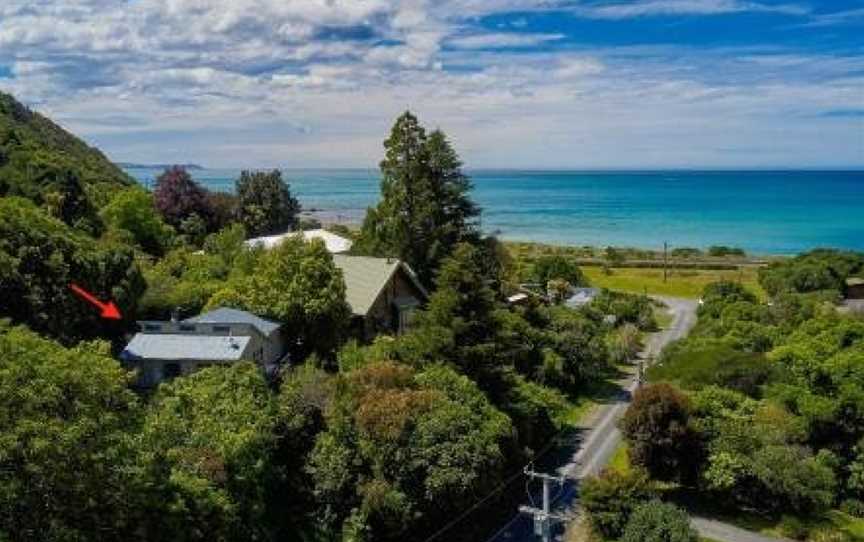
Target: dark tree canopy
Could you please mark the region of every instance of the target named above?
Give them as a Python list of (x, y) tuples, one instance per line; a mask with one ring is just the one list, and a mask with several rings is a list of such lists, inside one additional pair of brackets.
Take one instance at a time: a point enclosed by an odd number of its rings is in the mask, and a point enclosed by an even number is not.
[(11, 318), (15, 323), (24, 323), (37, 331), (48, 334), (65, 343), (72, 343), (85, 338), (118, 337), (123, 329), (101, 319), (97, 310), (72, 294), (68, 286), (73, 281), (104, 300), (113, 299), (124, 315), (133, 311), (145, 287), (132, 250), (128, 246), (99, 243), (71, 229), (60, 221), (47, 216), (26, 199), (0, 197), (0, 284), (3, 294), (0, 298), (0, 315)]
[(282, 179), (281, 170), (266, 171), (243, 171), (236, 182), (237, 206), (238, 218), (252, 237), (283, 232), (296, 226), (301, 207), (298, 201), (291, 194), (289, 185)]
[(396, 256), (408, 262), (426, 284), (430, 284), (440, 263), (458, 242), (475, 239), (477, 234), (475, 221), (480, 211), (468, 196), (472, 185), (461, 169), (461, 161), (442, 131), (436, 129), (429, 136), (413, 114), (406, 112), (396, 120), (389, 137), (384, 142), (385, 156), (380, 165), (382, 175), (381, 188), (382, 198), (377, 207), (369, 209), (356, 247), (358, 251), (381, 256)]
[(638, 389), (621, 423), (621, 429), (630, 447), (630, 455), (634, 464), (644, 467), (654, 477), (664, 480), (673, 479), (690, 480), (694, 474), (693, 470), (699, 459), (698, 439), (689, 422), (690, 414), (690, 404), (688, 398), (682, 393), (668, 384), (657, 384)]
[(185, 169), (179, 166), (173, 166), (164, 171), (156, 180), (154, 191), (155, 204), (167, 223), (180, 228), (184, 221), (196, 214), (201, 220), (208, 220), (211, 214), (206, 191), (196, 183)]

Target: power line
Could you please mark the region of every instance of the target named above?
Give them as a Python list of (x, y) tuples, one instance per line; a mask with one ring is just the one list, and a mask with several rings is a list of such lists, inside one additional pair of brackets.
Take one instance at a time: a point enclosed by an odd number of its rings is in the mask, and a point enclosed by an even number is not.
[(524, 476), (526, 471), (534, 462), (537, 458), (541, 457), (547, 453), (557, 441), (557, 437), (564, 431), (562, 430), (555, 434), (543, 448), (537, 453), (533, 459), (499, 485), (489, 493), (454, 519), (448, 523), (424, 541), (430, 542), (449, 530), (457, 524), (496, 494), (509, 485), (520, 476)]

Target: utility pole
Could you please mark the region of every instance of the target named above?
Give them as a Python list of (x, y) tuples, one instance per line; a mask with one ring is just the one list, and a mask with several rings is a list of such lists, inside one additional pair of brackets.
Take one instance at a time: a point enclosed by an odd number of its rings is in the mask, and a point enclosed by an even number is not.
[(561, 515), (551, 513), (551, 502), (550, 497), (552, 482), (562, 486), (565, 478), (552, 476), (544, 473), (538, 473), (526, 467), (524, 471), (525, 475), (532, 479), (537, 478), (541, 479), (543, 484), (543, 496), (542, 509), (528, 506), (520, 506), (519, 511), (533, 516), (534, 522), (534, 535), (541, 537), (542, 542), (552, 542), (551, 527), (553, 521), (564, 521), (568, 519)]
[(667, 281), (668, 253), (668, 244), (664, 240), (663, 260), (664, 264), (663, 271), (663, 282), (666, 283)]

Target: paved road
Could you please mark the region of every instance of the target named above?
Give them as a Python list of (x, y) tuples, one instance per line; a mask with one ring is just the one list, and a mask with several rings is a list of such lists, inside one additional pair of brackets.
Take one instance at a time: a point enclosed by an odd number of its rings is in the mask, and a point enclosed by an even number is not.
[(779, 539), (766, 536), (725, 523), (714, 520), (696, 517), (692, 517), (691, 523), (701, 536), (707, 538), (721, 542), (779, 542), (792, 542), (784, 539)]
[[(555, 453), (550, 457), (543, 457), (535, 467), (537, 471), (555, 472), (567, 480), (554, 499), (553, 511), (565, 515), (575, 515), (579, 481), (587, 476), (598, 474), (611, 458), (622, 438), (617, 425), (629, 405), (631, 395), (637, 386), (634, 376), (629, 376), (618, 382), (620, 390), (604, 404), (596, 408), (583, 427), (565, 436)], [(651, 335), (640, 357), (646, 360), (656, 358), (666, 345), (685, 336), (696, 322), (696, 311), (697, 305), (695, 301), (675, 298), (657, 297), (668, 305), (675, 318), (667, 329)], [(532, 519), (525, 514), (517, 514), (488, 542), (535, 542), (539, 539), (534, 535)], [(563, 540), (563, 525), (556, 525), (555, 540)], [(537, 489), (531, 493), (531, 499), (539, 505), (540, 497)]]
[[(621, 441), (621, 434), (616, 426), (626, 410), (637, 384), (632, 376), (619, 381), (620, 391), (605, 404), (596, 409), (584, 428), (565, 436), (555, 455), (536, 464), (536, 471), (555, 472), (567, 480), (553, 498), (553, 512), (575, 518), (579, 482), (585, 477), (598, 474), (611, 458)], [(665, 297), (655, 297), (667, 305), (675, 317), (668, 328), (652, 335), (639, 357), (646, 360), (654, 360), (666, 345), (687, 335), (696, 322), (697, 303), (693, 300)], [(692, 523), (702, 536), (721, 542), (777, 542), (777, 539), (768, 537), (716, 521), (703, 518), (693, 518)], [(518, 513), (487, 542), (536, 542), (540, 539), (534, 534), (532, 518)], [(558, 525), (552, 537), (557, 541), (563, 540), (563, 525)], [(531, 500), (538, 505), (541, 499), (537, 489), (531, 492)]]

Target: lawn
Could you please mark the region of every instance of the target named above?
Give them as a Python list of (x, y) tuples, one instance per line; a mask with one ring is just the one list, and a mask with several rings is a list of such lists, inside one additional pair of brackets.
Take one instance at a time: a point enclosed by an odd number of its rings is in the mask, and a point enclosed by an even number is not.
[(602, 267), (586, 266), (581, 268), (593, 286), (615, 290), (695, 299), (700, 297), (705, 286), (710, 283), (722, 280), (739, 281), (763, 299), (767, 296), (757, 282), (757, 266), (743, 266), (736, 270), (669, 269), (667, 281), (663, 281), (663, 270), (654, 268), (613, 268), (608, 275)]

